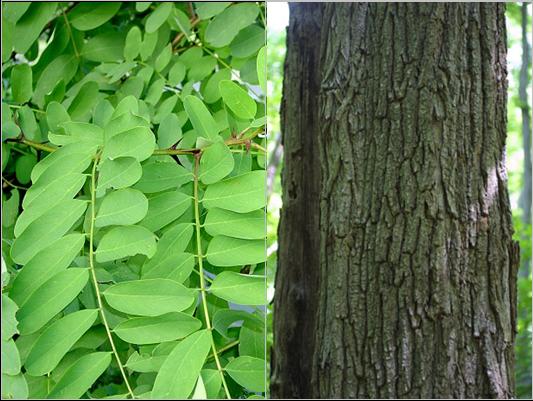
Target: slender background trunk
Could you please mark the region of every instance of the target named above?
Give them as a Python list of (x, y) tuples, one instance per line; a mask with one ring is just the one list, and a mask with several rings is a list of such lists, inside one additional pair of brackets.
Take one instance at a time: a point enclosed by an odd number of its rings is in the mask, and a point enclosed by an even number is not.
[(310, 388), (312, 356), (314, 349), (314, 318), (316, 309), (319, 250), (318, 211), (319, 207), (320, 171), (317, 146), (319, 121), (318, 112), (321, 5), (316, 3), (290, 3), (290, 23), (287, 35), (287, 55), (284, 68), (284, 82), (281, 115), (282, 138), (284, 149), (284, 168), (282, 172), (283, 203), (278, 234), (278, 271), (275, 284), (276, 292), (274, 302), (274, 328), (275, 346), (272, 353), (271, 396), (275, 398), (303, 398), (313, 396)]
[[(517, 244), (513, 242), (505, 162), (506, 114), (506, 64), (505, 5), (501, 3), (347, 3), (317, 5), (321, 12), (304, 5), (292, 5), (284, 88), (284, 150), (286, 155), (283, 182), (284, 208), (280, 225), (280, 256), (276, 281), (275, 326), (272, 391), (273, 397), (387, 397), (436, 398), (511, 397), (514, 391), (513, 350), (516, 314), (516, 276), (519, 259)], [(318, 17), (320, 29), (320, 59), (314, 58), (318, 41), (298, 30), (299, 22)], [(317, 113), (309, 102), (319, 93)], [(318, 66), (320, 85), (312, 84)], [(311, 184), (320, 182), (317, 198)], [(318, 259), (316, 263), (317, 234), (319, 238)], [(317, 229), (314, 217), (320, 215)]]
[[(527, 30), (528, 24), (528, 3), (524, 2), (521, 7), (522, 48), (522, 60), (519, 78), (519, 94), (522, 116), (522, 134), (524, 154), (524, 182), (522, 191), (520, 197), (520, 205), (523, 211), (522, 220), (525, 224), (531, 224), (532, 190), (532, 173), (531, 150), (531, 111), (529, 104), (527, 92), (528, 76), (530, 69), (530, 59), (531, 55), (528, 40), (528, 34)], [(530, 260), (524, 258), (522, 261), (521, 275), (527, 277), (530, 273)]]

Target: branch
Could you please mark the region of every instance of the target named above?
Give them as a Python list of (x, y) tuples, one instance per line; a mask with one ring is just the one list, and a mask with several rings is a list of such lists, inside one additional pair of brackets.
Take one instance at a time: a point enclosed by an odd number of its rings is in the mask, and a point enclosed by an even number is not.
[[(250, 141), (262, 132), (260, 129), (254, 132), (249, 138), (231, 138), (225, 141), (225, 145), (232, 146), (246, 145), (258, 150), (266, 153), (266, 150), (258, 144)], [(23, 137), (19, 137), (17, 138), (10, 138), (5, 141), (10, 142), (24, 144), (38, 150), (45, 151), (51, 153), (59, 148), (30, 140)], [(194, 155), (202, 152), (204, 148), (178, 149), (169, 148), (167, 149), (158, 149), (154, 150), (153, 155)]]

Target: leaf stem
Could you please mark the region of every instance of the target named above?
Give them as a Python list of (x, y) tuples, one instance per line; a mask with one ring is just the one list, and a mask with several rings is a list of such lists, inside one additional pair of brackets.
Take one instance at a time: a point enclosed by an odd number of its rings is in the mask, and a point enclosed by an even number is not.
[[(46, 112), (42, 110), (38, 109), (28, 106), (27, 106), (29, 109), (37, 113), (40, 113), (45, 114)], [(8, 104), (8, 107), (16, 109), (19, 109), (25, 106), (21, 105), (18, 105)]]
[(91, 272), (93, 284), (100, 314), (105, 329), (114, 355), (126, 385), (128, 391), (132, 398), (132, 399), (136, 399), (128, 380), (126, 373), (122, 364), (116, 348), (114, 342), (109, 325), (106, 318), (102, 301), (95, 269), (94, 256), (94, 237), (95, 215), (95, 206), (96, 198), (95, 194), (96, 182), (95, 184), (96, 168), (99, 158), (97, 154), (94, 160), (91, 175), (91, 214), (89, 238), (89, 264)]
[(7, 185), (12, 187), (16, 189), (27, 191), (28, 189), (28, 188), (20, 186), (17, 185), (12, 183), (12, 182), (8, 180), (3, 176), (2, 175), (2, 179)]
[[(218, 355), (219, 355), (228, 350), (239, 344), (241, 342), (238, 340), (236, 340), (219, 349), (218, 351)], [(207, 359), (213, 359), (214, 357), (213, 353), (212, 353), (208, 355)]]
[[(199, 203), (198, 188), (199, 185), (198, 180), (200, 154), (195, 154), (194, 175), (194, 201), (195, 225), (197, 249), (198, 263), (202, 301), (207, 329), (212, 332), (213, 328), (212, 327), (208, 310), (203, 267), (203, 255), (201, 243)], [(227, 399), (231, 399), (231, 395), (229, 391), (218, 355), (215, 343), (212, 334), (211, 337), (211, 342), (212, 350), (216, 365), (219, 372)]]
[(80, 55), (77, 49), (77, 48), (72, 32), (71, 26), (64, 9), (62, 8), (61, 7), (62, 14), (64, 18), (68, 31), (69, 36), (72, 43), (75, 54), (78, 59), (80, 58)]
[(49, 152), (49, 153), (54, 151), (57, 149), (54, 147), (50, 146), (40, 143), (24, 138), (20, 138), (19, 142), (25, 144), (38, 150)]
[[(213, 280), (208, 277), (205, 277), (204, 275), (205, 280), (209, 281), (207, 282), (212, 282)], [(196, 269), (193, 269), (194, 272), (199, 276), (200, 276), (200, 272)]]

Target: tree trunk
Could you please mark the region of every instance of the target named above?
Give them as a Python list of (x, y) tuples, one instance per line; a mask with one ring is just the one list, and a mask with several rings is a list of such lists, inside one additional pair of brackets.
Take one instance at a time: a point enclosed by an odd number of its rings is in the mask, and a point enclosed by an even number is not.
[[(319, 216), (319, 261), (314, 263), (316, 239), (307, 221), (294, 220), (290, 208), (290, 192), (304, 188), (310, 178), (316, 180), (315, 165), (292, 166), (291, 172), (302, 168), (305, 175), (284, 176), (284, 209), (281, 222), (280, 241), (280, 251), (296, 250), (295, 258), (279, 258), (276, 295), (274, 385), (299, 377), (297, 367), (304, 367), (303, 379), (295, 382), (292, 396), (363, 398), (437, 398), (512, 397), (514, 389), (513, 349), (516, 314), (516, 276), (519, 259), (517, 244), (513, 242), (505, 162), (506, 114), (506, 47), (504, 3), (347, 3), (321, 5), (320, 60), (299, 60), (307, 55), (290, 53), (319, 44), (307, 36), (288, 35), (287, 71), (293, 63), (320, 68), (320, 85), (308, 85), (303, 75), (286, 77), (285, 112), (313, 96), (319, 86), (318, 119), (302, 137), (291, 125), (307, 123), (300, 107), (284, 117), (285, 158), (305, 150), (312, 133), (318, 136), (317, 152), (320, 169), (319, 206), (307, 202), (307, 216)], [(294, 307), (301, 299), (309, 303), (301, 308)], [(299, 4), (291, 7), (306, 15)], [(302, 298), (289, 293), (293, 287)], [(280, 361), (279, 354), (289, 355)]]
[[(522, 191), (520, 197), (520, 205), (523, 211), (522, 220), (525, 224), (531, 224), (532, 192), (532, 172), (531, 149), (531, 123), (530, 110), (527, 93), (528, 77), (528, 73), (530, 69), (530, 52), (527, 29), (528, 25), (528, 3), (523, 2), (521, 8), (522, 49), (522, 63), (519, 78), (519, 96), (521, 108), (522, 122), (522, 133), (524, 156), (524, 182)], [(520, 273), (524, 278), (530, 275), (530, 260), (523, 259)]]
[(318, 161), (318, 108), (321, 5), (314, 3), (290, 4), (290, 23), (287, 35), (287, 56), (285, 61), (283, 95), (281, 114), (282, 137), (284, 149), (284, 166), (282, 174), (283, 200), (278, 237), (278, 269), (275, 285), (276, 291), (274, 303), (274, 330), (275, 346), (272, 353), (271, 396), (275, 398), (306, 398), (313, 394), (310, 387), (314, 333), (314, 318), (316, 309), (319, 250), (319, 214), (320, 167)]

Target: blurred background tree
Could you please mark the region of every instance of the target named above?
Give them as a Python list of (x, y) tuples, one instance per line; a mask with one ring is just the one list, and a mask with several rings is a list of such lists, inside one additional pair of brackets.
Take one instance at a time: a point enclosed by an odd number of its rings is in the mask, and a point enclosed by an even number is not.
[[(530, 398), (532, 386), (531, 373), (532, 360), (531, 353), (532, 330), (531, 317), (532, 312), (531, 303), (531, 237), (532, 233), (531, 218), (532, 177), (531, 168), (531, 42), (532, 10), (531, 3), (507, 3), (508, 77), (509, 83), (508, 106), (507, 164), (509, 181), (509, 187), (515, 232), (514, 239), (520, 242), (521, 262), (518, 286), (518, 312), (517, 335), (515, 347), (516, 363), (516, 397), (521, 398)], [(281, 103), (283, 68), (285, 53), (285, 27), (288, 21), (288, 8), (286, 3), (268, 3), (268, 99), (269, 161), (267, 171), (268, 209), (268, 293), (270, 305), (274, 295), (274, 281), (276, 270), (277, 230), (280, 209), (282, 205), (280, 179), (282, 147), (279, 119), (279, 107)], [(272, 342), (272, 315), (269, 307), (268, 347)]]

